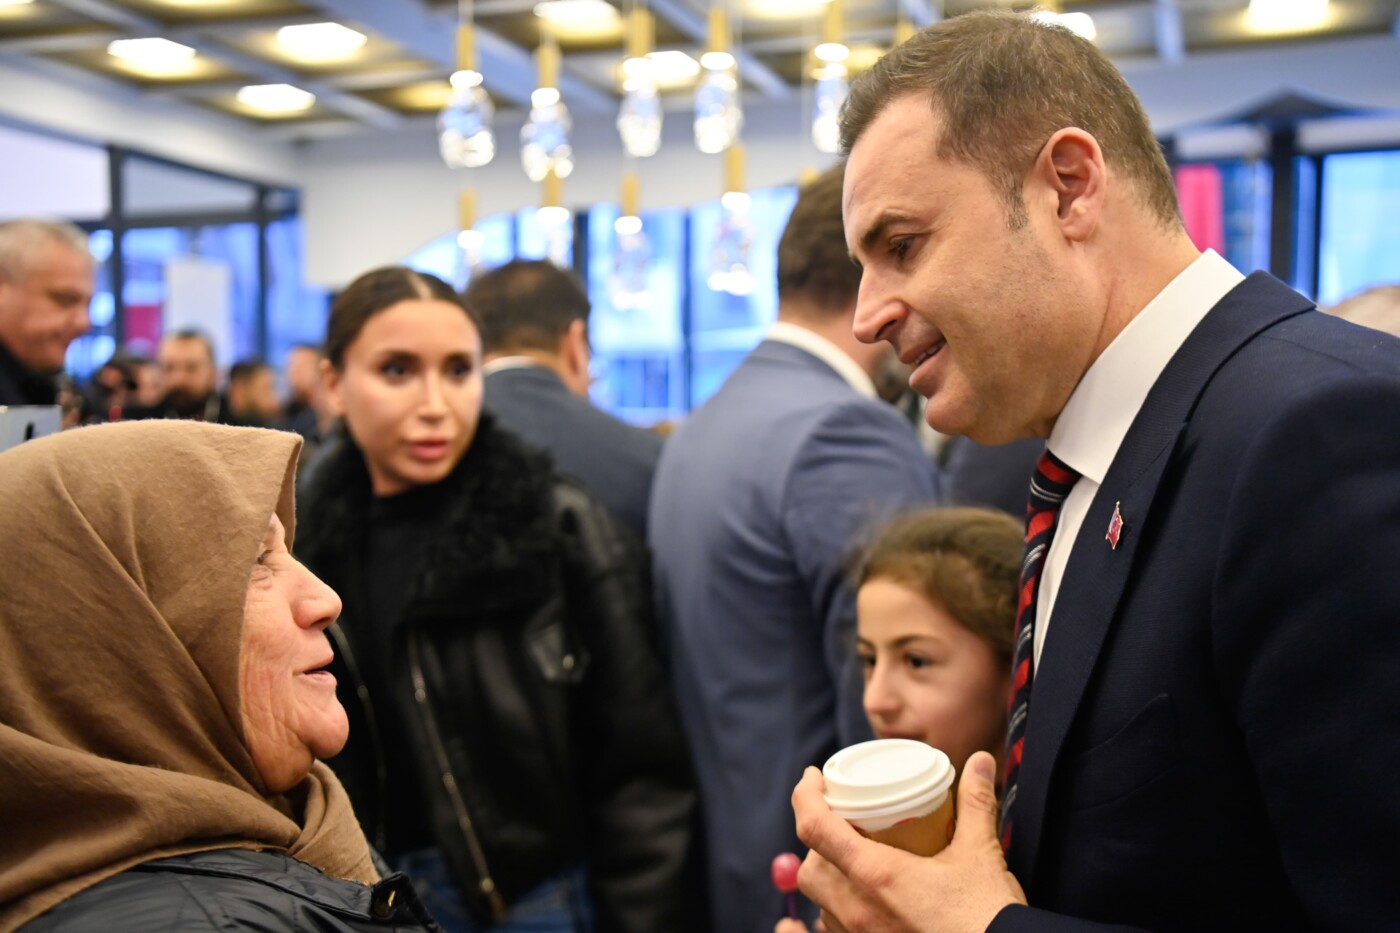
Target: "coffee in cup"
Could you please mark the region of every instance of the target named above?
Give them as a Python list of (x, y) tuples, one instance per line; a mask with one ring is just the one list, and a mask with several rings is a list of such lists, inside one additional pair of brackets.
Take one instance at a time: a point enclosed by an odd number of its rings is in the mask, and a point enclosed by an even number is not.
[(825, 800), (834, 813), (850, 822), (864, 836), (918, 855), (932, 856), (946, 847), (952, 835), (954, 769), (945, 752), (921, 742), (907, 739), (879, 739), (851, 746), (833, 755), (824, 766)]

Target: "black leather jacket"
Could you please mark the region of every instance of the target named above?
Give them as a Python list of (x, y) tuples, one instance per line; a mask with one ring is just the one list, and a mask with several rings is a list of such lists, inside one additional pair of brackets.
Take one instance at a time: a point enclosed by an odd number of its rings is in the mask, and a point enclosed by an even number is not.
[(226, 849), (155, 860), (138, 865), (80, 892), (20, 928), (24, 933), (58, 933), (88, 931), (115, 933), (218, 933), (229, 930), (290, 931), (316, 930), (325, 933), (411, 933), (442, 933), (420, 903), (410, 881), (403, 874), (390, 875), (373, 887), (332, 877), (287, 855), (268, 851)]
[[(383, 763), (376, 735), (384, 728), (404, 728), (436, 838), (472, 911), (487, 922), (541, 881), (579, 864), (587, 866), (600, 931), (623, 933), (700, 930), (704, 922), (695, 839), (697, 795), (674, 704), (653, 644), (644, 554), (582, 487), (553, 475), (547, 459), (483, 418), (471, 448), (446, 483), (454, 487), (447, 512), (437, 523), (391, 650), (394, 696), (369, 696), (354, 669), (356, 651), (366, 650), (361, 620), (345, 616), (332, 630), (340, 662), (341, 698), (351, 715), (351, 743), (331, 764), (344, 781), (371, 842), (383, 839)], [(354, 542), (361, 541), (370, 494), (362, 458), (352, 444), (343, 443), (319, 463), (302, 501), (297, 554), (341, 593), (358, 584)]]

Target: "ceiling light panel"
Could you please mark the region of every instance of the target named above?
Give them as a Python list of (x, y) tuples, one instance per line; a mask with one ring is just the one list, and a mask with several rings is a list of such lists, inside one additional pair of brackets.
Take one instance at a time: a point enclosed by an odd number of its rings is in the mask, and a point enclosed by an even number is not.
[(194, 48), (159, 37), (113, 40), (107, 47), (108, 54), (120, 60), (130, 69), (140, 74), (151, 76), (168, 76), (185, 74), (191, 71), (195, 56)]
[(1081, 12), (1059, 13), (1051, 11), (1040, 10), (1032, 13), (1032, 18), (1042, 23), (1061, 26), (1088, 40), (1092, 41), (1096, 38), (1097, 32), (1093, 19), (1086, 13)]
[(694, 58), (682, 51), (676, 50), (663, 50), (648, 53), (647, 58), (653, 65), (653, 75), (659, 87), (668, 88), (684, 86), (692, 82), (700, 71), (700, 63)]
[(1246, 23), (1252, 31), (1267, 34), (1305, 31), (1327, 25), (1330, 13), (1329, 0), (1251, 0), (1245, 15)]
[(825, 11), (828, 4), (827, 0), (746, 0), (742, 5), (745, 17), (761, 20), (787, 21), (798, 19), (820, 17)]
[(325, 22), (285, 26), (277, 30), (276, 41), (281, 51), (290, 57), (303, 62), (317, 63), (350, 60), (363, 48), (367, 40), (366, 35), (335, 22)]
[(302, 112), (309, 109), (315, 101), (315, 96), (309, 92), (287, 84), (246, 85), (237, 92), (236, 98), (239, 103), (252, 110), (265, 115), (283, 115)]
[(535, 15), (548, 24), (553, 35), (561, 42), (586, 42), (620, 40), (624, 31), (624, 23), (616, 7), (604, 0), (545, 0), (533, 6)]

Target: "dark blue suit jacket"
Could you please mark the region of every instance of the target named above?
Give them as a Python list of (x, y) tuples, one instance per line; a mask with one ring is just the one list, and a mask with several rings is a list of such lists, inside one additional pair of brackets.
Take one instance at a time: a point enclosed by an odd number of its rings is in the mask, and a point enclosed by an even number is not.
[[(1034, 908), (1007, 908), (992, 930), (1075, 930), (1093, 927), (1070, 917), (1157, 930), (1396, 930), (1400, 923), (1400, 619), (1400, 341), (1317, 313), (1308, 300), (1258, 272), (1228, 294), (1186, 340), (1148, 395), (1088, 512), (1069, 559), (1034, 684), (1009, 862)], [(1105, 538), (1115, 507), (1127, 524), (1115, 549)]]
[(782, 851), (800, 852), (789, 797), (805, 766), (821, 764), (845, 743), (871, 737), (861, 706), (859, 675), (854, 668), (854, 599), (844, 577), (853, 536), (902, 507), (928, 502), (938, 494), (934, 468), (906, 421), (890, 405), (858, 394), (834, 369), (802, 348), (765, 340), (744, 360), (715, 395), (681, 424), (665, 446), (654, 484), (650, 526), (659, 604), (683, 720), (700, 780), (707, 838), (715, 933), (770, 933), (785, 904), (770, 882), (771, 860)]
[(575, 476), (623, 522), (640, 536), (645, 535), (650, 487), (664, 439), (656, 432), (626, 423), (592, 405), (588, 400), (572, 394), (555, 373), (541, 366), (524, 366), (496, 371), (485, 377), (484, 408), (496, 416), (500, 424), (551, 455), (560, 471)]

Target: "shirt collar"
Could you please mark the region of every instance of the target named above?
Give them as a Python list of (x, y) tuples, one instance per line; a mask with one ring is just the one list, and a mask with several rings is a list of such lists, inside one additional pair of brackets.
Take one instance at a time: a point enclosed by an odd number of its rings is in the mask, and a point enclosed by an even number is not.
[(494, 373), (506, 370), (530, 368), (543, 368), (539, 362), (527, 356), (506, 356), (493, 359), (484, 363), (482, 367), (483, 376), (488, 376)]
[(877, 394), (871, 377), (850, 356), (829, 340), (806, 328), (784, 321), (775, 322), (766, 335), (766, 339), (790, 345), (806, 351), (831, 367), (858, 393), (869, 398), (876, 398)]
[(1057, 457), (1094, 483), (1101, 484), (1122, 442), (1151, 389), (1173, 355), (1213, 306), (1245, 278), (1213, 250), (1207, 250), (1182, 271), (1130, 321), (1085, 373), (1059, 415), (1047, 444)]

